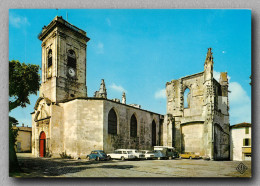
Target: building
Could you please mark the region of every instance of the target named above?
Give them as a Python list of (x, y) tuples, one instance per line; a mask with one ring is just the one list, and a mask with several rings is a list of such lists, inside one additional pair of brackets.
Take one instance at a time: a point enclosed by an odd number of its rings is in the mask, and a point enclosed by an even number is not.
[(228, 90), (228, 80), (226, 72), (221, 72), (219, 82), (213, 78), (213, 57), (211, 49), (209, 47), (204, 65), (204, 71), (175, 80), (166, 83), (167, 105), (167, 114), (164, 121), (163, 128), (163, 143), (169, 146), (173, 146), (177, 148), (179, 152), (194, 152), (202, 156), (205, 156), (215, 160), (225, 159), (229, 159), (229, 113)]
[[(150, 111), (144, 110), (137, 104), (126, 104), (126, 94), (122, 92), (122, 101), (115, 99), (111, 100), (107, 99), (107, 93), (104, 80), (101, 80), (100, 89), (94, 93), (93, 97), (87, 96), (86, 76), (87, 62), (86, 51), (88, 39), (86, 32), (78, 28), (57, 16), (51, 22), (48, 26), (44, 26), (38, 37), (42, 42), (42, 83), (40, 89), (40, 94), (32, 113), (32, 153), (39, 157), (49, 156), (56, 157), (63, 152), (74, 157), (84, 157), (93, 150), (100, 149), (109, 152), (119, 148), (153, 149), (153, 146), (163, 145), (168, 146), (175, 146), (179, 152), (190, 151), (198, 153), (202, 156), (207, 156), (213, 159), (225, 159), (229, 157), (229, 139), (228, 84), (227, 73), (221, 73), (219, 83), (213, 77), (213, 59), (211, 49), (208, 50), (203, 72), (172, 81), (166, 84), (167, 98), (167, 112), (165, 116)], [(186, 89), (190, 90), (186, 100), (184, 95)], [(188, 105), (184, 106), (185, 99)]]
[(18, 129), (18, 134), (16, 140), (15, 147), (15, 151), (19, 153), (22, 152), (31, 152), (32, 148), (31, 149), (32, 145), (31, 147), (32, 141), (31, 142), (32, 138), (32, 128), (27, 126), (26, 128), (23, 123), (22, 126), (17, 126), (17, 127), (15, 126), (12, 128), (17, 129)]
[(120, 148), (152, 149), (154, 145), (160, 145), (160, 127), (163, 117), (162, 115), (141, 109), (139, 105), (126, 105), (126, 96), (123, 92), (121, 104), (119, 99), (108, 100), (104, 80), (101, 81), (100, 90), (95, 92), (94, 97), (87, 97), (86, 76), (86, 53), (87, 43), (90, 39), (87, 36), (86, 32), (74, 26), (57, 15), (49, 25), (44, 27), (38, 37), (42, 42), (42, 80), (39, 97), (35, 105), (32, 115), (32, 153), (36, 156), (44, 157), (45, 156), (59, 157), (63, 152), (74, 157), (79, 157), (83, 158), (93, 150), (100, 149), (109, 152), (115, 149)]
[(230, 142), (231, 160), (239, 161), (250, 160), (251, 162), (251, 124), (249, 123), (247, 123), (243, 122), (245, 123), (241, 123), (231, 126), (230, 127), (230, 136), (231, 134)]

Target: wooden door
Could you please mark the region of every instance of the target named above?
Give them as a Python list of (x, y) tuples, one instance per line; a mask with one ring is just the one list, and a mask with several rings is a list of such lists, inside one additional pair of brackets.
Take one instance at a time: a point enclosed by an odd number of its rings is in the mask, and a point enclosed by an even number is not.
[(46, 136), (44, 132), (41, 132), (40, 137), (39, 152), (40, 150), (40, 157), (44, 157), (45, 155), (46, 150), (45, 149), (46, 140)]

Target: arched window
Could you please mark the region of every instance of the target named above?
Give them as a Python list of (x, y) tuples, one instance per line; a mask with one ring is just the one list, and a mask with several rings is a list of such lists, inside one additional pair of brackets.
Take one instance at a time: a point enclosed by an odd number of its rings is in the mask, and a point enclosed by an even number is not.
[(51, 48), (48, 52), (47, 61), (47, 78), (51, 78), (52, 76), (52, 51)]
[(152, 126), (152, 146), (156, 146), (156, 124), (154, 120), (153, 119)]
[(108, 133), (111, 134), (117, 134), (117, 117), (116, 113), (114, 109), (112, 109), (109, 111), (108, 118)]
[(188, 88), (186, 88), (184, 92), (184, 108), (190, 108), (190, 89)]
[(69, 50), (68, 53), (68, 64), (67, 62), (68, 67), (72, 67), (72, 68), (76, 69), (76, 55), (74, 51), (73, 50)]
[(50, 49), (48, 53), (48, 68), (52, 66), (52, 50)]
[(131, 118), (130, 125), (130, 136), (133, 137), (137, 137), (137, 120), (134, 114), (133, 114)]

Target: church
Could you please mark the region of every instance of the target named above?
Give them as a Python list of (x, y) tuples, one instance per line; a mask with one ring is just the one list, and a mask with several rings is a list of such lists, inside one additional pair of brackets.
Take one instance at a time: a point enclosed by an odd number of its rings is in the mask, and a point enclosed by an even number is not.
[[(32, 154), (37, 157), (60, 157), (60, 154), (65, 153), (76, 158), (84, 158), (93, 150), (103, 150), (108, 153), (118, 148), (131, 148), (143, 150), (153, 149), (153, 146), (173, 146), (180, 152), (195, 152), (203, 156), (207, 156), (212, 159), (229, 159), (229, 123), (228, 84), (227, 73), (221, 73), (220, 83), (213, 78), (213, 58), (211, 49), (208, 50), (203, 72), (172, 81), (166, 83), (167, 105), (167, 113), (163, 115), (142, 109), (139, 104), (126, 104), (126, 94), (122, 91), (122, 100), (117, 99), (109, 100), (107, 96), (105, 81), (101, 80), (100, 89), (94, 93), (93, 97), (87, 96), (87, 82), (86, 77), (87, 61), (87, 44), (90, 39), (84, 31), (66, 21), (61, 17), (57, 16), (46, 26), (42, 30), (38, 37), (42, 42), (42, 79), (39, 96), (32, 113)], [(190, 91), (187, 95), (188, 106), (184, 107), (186, 88)]]

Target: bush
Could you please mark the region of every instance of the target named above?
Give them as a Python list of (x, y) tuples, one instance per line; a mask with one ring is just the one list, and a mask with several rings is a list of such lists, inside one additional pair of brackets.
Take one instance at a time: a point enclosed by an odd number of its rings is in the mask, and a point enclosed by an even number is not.
[(67, 151), (63, 152), (60, 154), (60, 157), (63, 159), (71, 159), (72, 158), (71, 155), (67, 155), (66, 152)]

